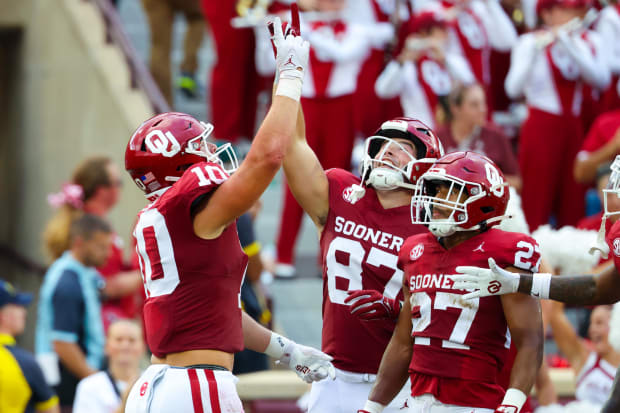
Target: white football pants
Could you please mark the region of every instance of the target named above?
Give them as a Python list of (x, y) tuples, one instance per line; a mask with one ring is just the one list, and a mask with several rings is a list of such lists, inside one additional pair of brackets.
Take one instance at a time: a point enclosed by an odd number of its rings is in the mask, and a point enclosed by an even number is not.
[(420, 396), (410, 397), (408, 403), (409, 408), (400, 412), (415, 413), (493, 413), (494, 409), (459, 406), (455, 405), (445, 404), (436, 399), (432, 394), (425, 394)]
[(167, 365), (151, 365), (141, 376), (131, 389), (126, 406), (125, 413), (179, 413), (184, 412), (207, 413), (243, 413), (244, 411), (235, 386), (237, 379), (228, 371), (172, 367)]
[[(326, 379), (312, 384), (309, 400), (309, 405), (308, 413), (350, 413), (362, 408), (367, 400), (375, 380), (377, 376), (369, 374), (354, 373), (336, 369), (336, 380)], [(408, 401), (411, 387), (409, 379), (399, 393), (389, 405), (385, 408), (384, 413), (400, 413), (407, 412), (406, 403)]]

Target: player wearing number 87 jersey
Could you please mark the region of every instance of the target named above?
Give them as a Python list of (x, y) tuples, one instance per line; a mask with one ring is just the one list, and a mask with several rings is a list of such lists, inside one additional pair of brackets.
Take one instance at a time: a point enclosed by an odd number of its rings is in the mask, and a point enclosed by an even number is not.
[(276, 21), (274, 38), (280, 78), (272, 106), (256, 136), (244, 163), (238, 168), (226, 169), (218, 154), (223, 151), (206, 140), (213, 127), (181, 113), (165, 113), (149, 119), (139, 127), (130, 140), (126, 153), (126, 169), (152, 203), (140, 213), (134, 232), (146, 294), (144, 317), (148, 345), (160, 363), (150, 366), (132, 388), (128, 399), (126, 413), (158, 412), (243, 413), (232, 374), (233, 354), (245, 347), (265, 353), (289, 365), (306, 382), (334, 376), (331, 358), (317, 350), (297, 344), (264, 328), (242, 312), (239, 297), (247, 260), (241, 248), (235, 225), (236, 218), (254, 204), (277, 172), (295, 129), (295, 115), (298, 110), (304, 69), (308, 56), (308, 44), (296, 35), (283, 37), (281, 23)]
[[(400, 252), (398, 266), (404, 270), (403, 287), (405, 302), (393, 336), (383, 357), (378, 378), (363, 412), (380, 412), (382, 405), (387, 404), (409, 375), (413, 399), (408, 403), (412, 412), (432, 404), (430, 412), (461, 411), (491, 412), (496, 411), (516, 413), (520, 410), (534, 382), (542, 357), (542, 325), (539, 306), (535, 300), (515, 294), (505, 296), (501, 299), (466, 300), (461, 297), (466, 291), (454, 289), (450, 274), (454, 274), (456, 266), (468, 263), (485, 263), (490, 256), (511, 268), (524, 271), (537, 270), (541, 258), (535, 240), (523, 234), (506, 232), (493, 228), (504, 216), (509, 196), (508, 188), (501, 172), (487, 157), (471, 152), (456, 152), (440, 158), (421, 178), (412, 201), (412, 222), (429, 225), (430, 233), (415, 235), (407, 239)], [(518, 351), (511, 376), (510, 388), (506, 393), (495, 380), (506, 358), (512, 339)]]
[[(362, 165), (362, 179), (342, 169), (323, 170), (315, 155), (305, 141), (303, 115), (300, 111), (297, 135), (284, 161), (284, 169), (289, 186), (295, 197), (314, 222), (320, 234), (320, 251), (323, 268), (323, 313), (322, 350), (334, 358), (333, 363), (337, 369), (335, 382), (313, 382), (309, 403), (309, 413), (344, 413), (364, 401), (374, 381), (383, 352), (390, 338), (400, 309), (402, 272), (396, 267), (398, 253), (406, 237), (412, 234), (427, 231), (422, 225), (412, 225), (409, 216), (409, 202), (416, 179), (442, 154), (443, 149), (432, 131), (421, 122), (408, 118), (399, 118), (383, 123), (374, 135), (366, 140), (366, 152)], [(387, 410), (397, 413), (408, 398), (408, 389), (401, 386), (403, 391)]]

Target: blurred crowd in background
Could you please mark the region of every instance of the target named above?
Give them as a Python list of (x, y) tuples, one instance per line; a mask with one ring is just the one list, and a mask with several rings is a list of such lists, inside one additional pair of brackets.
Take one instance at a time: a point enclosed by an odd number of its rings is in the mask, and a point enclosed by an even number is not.
[[(307, 140), (325, 169), (336, 167), (356, 171), (361, 145), (385, 120), (402, 115), (420, 119), (436, 131), (446, 151), (473, 150), (494, 159), (520, 197), (526, 224), (535, 235), (569, 226), (594, 233), (601, 226), (601, 193), (610, 174), (609, 164), (620, 151), (620, 4), (596, 0), (298, 0), (302, 13), (302, 34), (311, 44), (310, 63), (301, 99), (305, 116)], [(0, 412), (37, 411), (113, 412), (119, 409), (123, 394), (147, 360), (140, 313), (144, 296), (137, 257), (131, 246), (124, 246), (118, 234), (130, 232), (132, 228), (112, 228), (106, 218), (119, 199), (122, 171), (107, 157), (93, 156), (76, 165), (72, 176), (47, 200), (56, 211), (42, 234), (50, 262), (39, 294), (35, 347), (36, 359), (16, 346), (13, 337), (23, 332), (25, 310), (33, 297), (16, 291), (6, 282), (0, 288), (0, 357), (23, 366), (10, 372), (28, 384), (15, 389), (13, 411), (0, 395)], [(172, 108), (176, 88), (190, 99), (205, 99), (216, 139), (234, 143), (242, 156), (260, 120), (259, 94), (270, 96), (275, 65), (265, 21), (277, 14), (287, 21), (290, 1), (248, 0), (141, 0), (151, 33), (150, 72)], [(243, 309), (266, 326), (272, 322), (271, 301), (267, 282), (273, 278), (294, 278), (297, 273), (294, 253), (303, 213), (284, 182), (281, 218), (275, 244), (275, 262), (264, 262), (252, 223), (262, 206), (257, 205), (237, 222), (240, 239), (250, 261), (242, 292)], [(613, 351), (608, 345), (609, 308), (570, 311), (570, 322), (561, 305), (545, 305), (545, 319), (556, 338), (558, 353), (547, 358), (552, 366), (571, 366), (579, 372), (593, 350), (602, 357)], [(172, 31), (175, 15), (181, 13), (187, 21), (183, 59), (176, 79), (171, 68)], [(235, 374), (270, 368), (264, 355), (246, 351), (235, 358)], [(217, 59), (209, 74), (198, 72), (197, 54), (205, 35), (212, 38)], [(555, 394), (539, 390), (541, 404), (557, 402)], [(584, 271), (607, 264), (583, 259)], [(550, 258), (556, 272), (568, 271)], [(206, 97), (201, 91), (203, 84), (209, 85)], [(607, 208), (620, 210), (620, 201)]]

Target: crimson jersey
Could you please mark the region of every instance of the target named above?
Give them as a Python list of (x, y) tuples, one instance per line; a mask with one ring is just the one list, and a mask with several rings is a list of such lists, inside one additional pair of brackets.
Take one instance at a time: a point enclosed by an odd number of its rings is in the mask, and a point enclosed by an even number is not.
[(402, 299), (402, 271), (397, 268), (398, 253), (405, 239), (410, 235), (427, 231), (425, 227), (411, 224), (410, 205), (388, 209), (381, 206), (374, 189), (366, 188), (365, 196), (353, 204), (350, 199), (351, 185), (360, 183), (360, 179), (349, 172), (339, 169), (327, 170), (329, 185), (329, 211), (320, 241), (323, 276), (323, 313), (322, 350), (334, 358), (333, 363), (337, 368), (353, 372), (376, 374), (384, 351), (392, 335), (396, 320), (363, 321), (350, 314), (350, 306), (344, 303), (348, 290), (372, 289), (388, 297)]
[(143, 311), (148, 345), (156, 357), (162, 357), (169, 353), (199, 349), (212, 349), (233, 353), (243, 350), (243, 340), (239, 294), (248, 259), (242, 250), (234, 222), (228, 226), (218, 238), (207, 240), (195, 236), (191, 212), (192, 204), (214, 190), (229, 177), (217, 164), (204, 162), (194, 165), (185, 172), (181, 178), (156, 201), (140, 212), (134, 232), (146, 297)]
[(460, 297), (466, 291), (453, 289), (450, 274), (455, 274), (456, 266), (463, 265), (487, 267), (489, 257), (493, 257), (501, 268), (514, 267), (528, 271), (537, 271), (540, 260), (539, 247), (535, 240), (527, 235), (490, 228), (447, 251), (431, 233), (413, 236), (407, 239), (399, 254), (399, 267), (405, 270), (404, 283), (411, 293), (413, 355), (409, 368), (412, 378), (412, 396), (430, 393), (443, 403), (495, 409), (502, 399), (505, 392), (497, 382), (497, 376), (505, 362), (510, 344), (510, 336), (500, 297), (496, 296), (464, 300)]
[(613, 224), (614, 225), (609, 225), (609, 221), (607, 221), (606, 234), (606, 241), (609, 247), (610, 251), (610, 258), (613, 258), (614, 264), (617, 270), (620, 271), (620, 219)]

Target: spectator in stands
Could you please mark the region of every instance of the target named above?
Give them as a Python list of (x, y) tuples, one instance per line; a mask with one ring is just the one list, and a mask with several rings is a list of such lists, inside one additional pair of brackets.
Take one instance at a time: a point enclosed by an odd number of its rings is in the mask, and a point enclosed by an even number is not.
[(585, 184), (589, 184), (593, 182), (598, 168), (603, 164), (613, 161), (616, 155), (620, 153), (620, 109), (603, 113), (597, 117), (589, 130), (580, 150), (577, 155), (574, 166), (574, 176), (576, 181)]
[(447, 125), (437, 130), (437, 135), (444, 146), (446, 153), (456, 151), (474, 151), (486, 155), (498, 165), (504, 174), (509, 184), (519, 191), (521, 187), (521, 181), (518, 163), (507, 136), (498, 128), (488, 123), (486, 97), (484, 90), (479, 84), (474, 83), (467, 85), (457, 85), (450, 94), (448, 99), (449, 115)]
[(99, 294), (105, 283), (95, 268), (103, 264), (108, 258), (113, 235), (111, 227), (102, 218), (89, 214), (85, 214), (72, 222), (70, 229), (70, 249), (54, 262), (47, 271), (40, 292), (35, 345), (37, 355), (57, 362), (47, 361), (46, 366), (46, 376), (59, 378), (59, 382), (53, 383), (60, 400), (62, 411), (70, 411), (73, 404), (76, 386), (80, 379), (96, 372), (101, 367), (103, 359), (104, 336), (99, 298)]
[[(92, 214), (104, 218), (117, 203), (120, 195), (121, 180), (117, 167), (107, 156), (94, 156), (85, 159), (74, 170), (71, 183), (63, 185), (62, 192), (48, 196), (49, 202), (59, 209), (46, 226), (44, 237), (46, 249), (53, 260), (58, 259), (69, 247), (69, 231), (71, 222), (84, 213)], [(106, 279), (106, 295), (102, 310), (103, 322), (106, 329), (110, 322), (118, 318), (136, 318), (142, 298), (142, 282), (137, 266), (126, 263), (123, 259), (123, 243), (120, 237), (114, 233), (109, 259), (97, 269)]]
[(490, 58), (492, 50), (508, 53), (517, 41), (517, 32), (509, 17), (502, 8), (499, 1), (450, 1), (420, 0), (412, 2), (417, 12), (424, 10), (441, 10), (449, 20), (450, 33), (448, 49), (461, 53), (468, 63), (478, 83), (481, 84), (487, 96), (487, 104), (493, 107), (491, 85), (492, 70), (490, 63)]
[[(553, 300), (549, 317), (549, 321), (553, 334), (554, 339), (559, 349), (569, 362), (576, 375), (576, 383), (575, 398), (580, 404), (582, 411), (598, 411), (609, 397), (617, 367), (620, 365), (620, 353), (612, 348), (608, 340), (611, 311), (612, 306), (606, 305), (595, 307), (590, 316), (590, 326), (588, 332), (590, 343), (586, 343), (584, 339), (578, 336), (574, 328), (564, 313), (564, 304)], [(544, 411), (556, 411), (549, 407)]]
[(219, 139), (229, 140), (236, 144), (240, 138), (251, 139), (254, 135), (257, 106), (258, 84), (254, 58), (255, 39), (251, 28), (236, 28), (231, 25), (231, 19), (247, 12), (247, 4), (252, 1), (226, 0), (201, 0), (203, 10), (216, 50), (217, 58), (210, 74), (210, 93), (207, 104), (211, 111), (211, 121), (216, 127), (213, 136)]
[(437, 128), (445, 122), (447, 108), (446, 101), (448, 95), (456, 83), (470, 84), (475, 82), (475, 78), (470, 69), (468, 62), (460, 54), (447, 51), (448, 35), (447, 23), (440, 11), (426, 11), (413, 16), (407, 25), (409, 34), (406, 39), (405, 44), (397, 59), (392, 61), (388, 64), (375, 83), (375, 90), (378, 96), (385, 99), (400, 96), (402, 108), (405, 116), (414, 117), (419, 119), (433, 129)]
[(521, 129), (519, 156), (523, 185), (522, 195), (525, 214), (532, 231), (544, 224), (554, 215), (558, 226), (574, 225), (584, 216), (584, 200), (585, 188), (575, 182), (571, 168), (583, 139), (583, 129), (581, 121), (581, 91), (586, 83), (596, 89), (605, 89), (610, 82), (610, 74), (602, 49), (603, 45), (596, 33), (579, 29), (568, 32), (566, 24), (583, 16), (584, 10), (581, 2), (562, 2), (558, 0), (538, 0), (537, 12), (547, 26), (542, 30), (521, 35), (512, 52), (510, 69), (505, 82), (506, 92), (510, 98), (516, 99), (523, 95), (528, 106), (528, 116)]
[(145, 348), (141, 325), (134, 320), (115, 320), (110, 326), (108, 330), (105, 347), (105, 352), (108, 362), (106, 370), (98, 372), (81, 380), (77, 387), (73, 409), (73, 413), (123, 413), (119, 410), (123, 397), (141, 373), (140, 362), (145, 355)]
[(163, 95), (172, 107), (173, 101), (170, 54), (172, 46), (172, 31), (174, 24), (174, 18), (177, 11), (184, 14), (187, 24), (187, 28), (185, 33), (183, 61), (180, 66), (181, 75), (178, 85), (181, 91), (189, 97), (195, 97), (198, 91), (196, 80), (196, 73), (198, 66), (198, 51), (202, 42), (205, 29), (202, 11), (199, 0), (141, 0), (148, 19), (151, 33), (150, 70)]
[(16, 346), (15, 336), (19, 335), (24, 331), (26, 318), (26, 308), (32, 300), (31, 294), (17, 292), (12, 285), (5, 281), (0, 279), (0, 412), (8, 413), (59, 413), (58, 398), (45, 381), (43, 374), (34, 357), (28, 352)]

